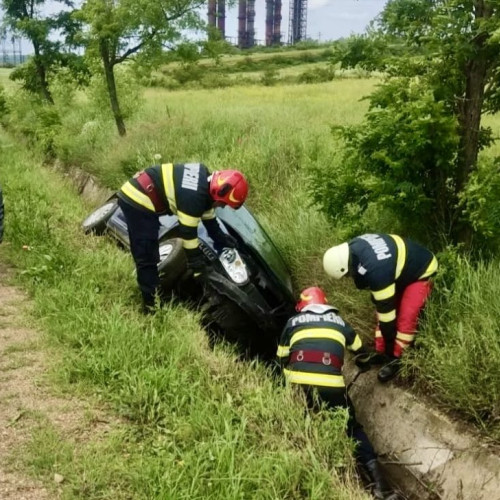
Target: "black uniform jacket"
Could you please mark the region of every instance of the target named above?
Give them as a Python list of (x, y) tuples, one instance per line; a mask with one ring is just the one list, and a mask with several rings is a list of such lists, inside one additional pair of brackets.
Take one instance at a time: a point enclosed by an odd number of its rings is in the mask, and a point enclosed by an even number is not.
[(294, 361), (298, 354), (300, 359), (301, 350), (306, 358), (309, 351), (328, 353), (342, 364), (346, 347), (353, 351), (359, 350), (362, 345), (361, 340), (350, 325), (341, 318), (333, 307), (325, 305), (326, 306), (307, 306), (298, 314), (289, 319), (282, 333), (278, 348), (277, 355), (288, 381), (292, 383), (316, 386), (339, 388), (345, 388), (345, 383), (341, 368), (337, 363), (325, 364), (321, 362), (307, 362), (298, 360)]
[(438, 263), (434, 255), (424, 247), (410, 240), (396, 235), (380, 234), (364, 234), (349, 241), (350, 257), (349, 271), (358, 289), (371, 289), (372, 299), (376, 307), (381, 332), (385, 339), (394, 339), (396, 335), (396, 298), (410, 283), (428, 278), (437, 272)]
[[(215, 217), (215, 212), (213, 206), (213, 200), (209, 194), (209, 185), (208, 178), (210, 174), (206, 166), (200, 163), (184, 164), (170, 164), (151, 166), (144, 170), (151, 178), (157, 192), (167, 209), (158, 215), (169, 214), (176, 214), (179, 220), (179, 234), (183, 241), (183, 245), (189, 259), (198, 249), (199, 242), (197, 236), (197, 229), (198, 225), (201, 219), (210, 235), (216, 242), (222, 231)], [(118, 194), (121, 199), (140, 210), (156, 212), (155, 208), (151, 200), (146, 194), (135, 178), (137, 174), (122, 186)]]

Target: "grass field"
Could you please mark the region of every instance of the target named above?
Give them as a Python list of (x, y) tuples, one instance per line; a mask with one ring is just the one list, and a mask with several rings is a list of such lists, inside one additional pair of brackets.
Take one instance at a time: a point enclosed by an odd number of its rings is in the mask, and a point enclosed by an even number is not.
[(239, 362), (227, 346), (210, 350), (195, 313), (173, 303), (150, 318), (138, 313), (138, 300), (130, 256), (103, 238), (82, 238), (78, 224), (87, 211), (72, 185), (57, 173), (42, 166), (40, 157), (24, 149), (7, 147), (12, 139), (3, 136), (0, 172), (6, 200), (7, 231), (2, 250), (19, 269), (21, 283), (32, 293), (37, 328), (44, 330), (49, 344), (62, 354), (55, 364), (54, 375), (58, 385), (69, 393), (92, 394), (112, 408), (121, 426), (84, 444), (73, 442), (71, 436), (57, 435), (49, 423), (40, 422), (27, 448), (13, 451), (15, 461), (52, 488), (54, 469), (66, 478), (59, 487), (62, 498), (111, 499), (226, 499), (328, 498), (347, 500), (368, 498), (352, 479), (351, 445), (344, 436), (345, 414), (307, 416), (293, 393), (275, 382), (263, 366)]
[[(56, 175), (40, 168), (41, 156), (28, 157), (22, 153), (0, 160), (3, 181), (15, 194), (10, 211), (16, 215), (5, 235), (17, 245), (34, 242), (37, 253), (10, 256), (24, 272), (24, 282), (32, 291), (38, 304), (37, 312), (54, 341), (70, 350), (62, 371), (64, 379), (103, 393), (119, 413), (132, 421), (131, 435), (114, 444), (132, 454), (129, 460), (120, 460), (111, 444), (95, 465), (106, 496), (121, 483), (134, 495), (147, 483), (153, 498), (168, 498), (168, 491), (178, 492), (177, 498), (194, 498), (208, 490), (207, 498), (239, 498), (256, 491), (254, 498), (304, 498), (298, 483), (290, 487), (286, 481), (297, 472), (314, 499), (330, 491), (332, 471), (344, 444), (333, 444), (327, 451), (318, 442), (326, 431), (321, 420), (306, 432), (313, 437), (306, 455), (292, 447), (280, 451), (283, 441), (271, 435), (297, 435), (304, 431), (302, 417), (289, 399), (290, 395), (275, 391), (262, 367), (237, 366), (227, 350), (208, 354), (196, 318), (181, 307), (174, 305), (149, 323), (129, 308), (139, 305), (128, 257), (106, 241), (82, 240), (77, 224), (88, 210)], [(93, 92), (71, 105), (56, 103), (62, 122), (51, 135), (38, 138), (35, 119), (29, 122), (38, 144), (50, 144), (50, 151), (69, 171), (75, 164), (96, 175), (102, 184), (115, 189), (133, 173), (154, 162), (155, 154), (173, 162), (202, 161), (212, 169), (233, 167), (242, 169), (250, 180), (251, 189), (248, 204), (275, 240), (292, 270), (295, 288), (320, 284), (366, 340), (371, 337), (374, 315), (368, 296), (349, 285), (325, 279), (320, 260), (324, 249), (342, 241), (343, 236), (312, 204), (307, 182), (313, 168), (329, 164), (343, 152), (331, 133), (331, 126), (360, 123), (369, 105), (365, 98), (381, 79), (338, 79), (328, 83), (306, 85), (236, 86), (224, 89), (170, 91), (150, 88), (142, 89), (135, 114), (127, 120), (128, 136), (119, 138), (104, 103), (95, 104)], [(463, 259), (453, 283), (438, 282), (421, 335), (421, 349), (415, 350), (409, 365), (417, 390), (424, 390), (443, 407), (456, 410), (499, 439), (498, 413), (500, 343), (498, 338), (500, 301), (497, 260), (480, 268)], [(373, 231), (391, 231), (393, 221), (375, 217)], [(500, 136), (500, 116), (484, 117), (496, 136)], [(336, 498), (357, 498), (358, 492), (345, 491), (335, 482)], [(110, 470), (117, 470), (117, 483), (108, 487), (103, 483)], [(196, 366), (179, 377), (176, 364), (192, 363)], [(217, 462), (223, 467), (215, 470), (219, 483), (207, 484)], [(128, 479), (128, 467), (139, 467), (141, 472)], [(178, 464), (171, 477), (164, 477), (169, 464)], [(500, 155), (497, 144), (482, 154)], [(186, 424), (182, 426), (171, 414), (173, 408)], [(32, 106), (21, 95), (17, 107)], [(12, 165), (25, 175), (12, 174)], [(261, 482), (253, 481), (258, 474), (265, 475)], [(314, 473), (305, 471), (313, 463)], [(185, 389), (194, 384), (193, 393)]]

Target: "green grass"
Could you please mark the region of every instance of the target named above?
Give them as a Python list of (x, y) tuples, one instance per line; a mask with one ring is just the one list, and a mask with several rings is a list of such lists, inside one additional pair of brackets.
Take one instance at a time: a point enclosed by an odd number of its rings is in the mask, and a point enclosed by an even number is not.
[[(138, 314), (139, 298), (133, 276), (131, 257), (106, 238), (83, 237), (78, 224), (90, 207), (83, 206), (71, 184), (56, 172), (41, 166), (41, 158), (21, 148), (10, 149), (0, 158), (0, 169), (6, 204), (6, 233), (2, 251), (20, 270), (18, 279), (31, 293), (37, 325), (45, 331), (52, 347), (62, 354), (56, 365), (57, 379), (70, 393), (97, 395), (116, 413), (122, 423), (110, 432), (84, 443), (75, 442), (71, 436), (61, 436), (50, 424), (41, 422), (27, 448), (18, 452), (22, 465), (50, 485), (55, 471), (66, 478), (60, 486), (62, 498), (111, 498), (163, 499), (316, 498), (353, 499), (367, 498), (352, 480), (351, 444), (344, 436), (345, 413), (304, 416), (303, 404), (287, 389), (273, 381), (263, 366), (238, 362), (227, 346), (210, 350), (195, 313), (173, 303), (150, 318)], [(21, 251), (28, 244), (31, 250)]]
[(18, 86), (16, 83), (9, 79), (9, 76), (13, 69), (9, 68), (0, 68), (0, 87), (3, 87), (2, 86), (6, 89), (14, 89)]
[(486, 264), (482, 263), (473, 266), (467, 259), (457, 258), (452, 267), (453, 273), (448, 272), (445, 278), (438, 280), (438, 288), (433, 301), (426, 312), (426, 333), (419, 338), (419, 348), (413, 354), (409, 368), (417, 378), (419, 390), (437, 391), (445, 405), (455, 409), (459, 409), (497, 440), (500, 440), (500, 376), (500, 343), (498, 335), (500, 328), (500, 262), (496, 261)]
[[(296, 290), (306, 286), (319, 285), (325, 287), (330, 299), (366, 339), (372, 337), (374, 315), (368, 294), (354, 290), (353, 285), (326, 280), (321, 265), (321, 256), (325, 249), (343, 240), (343, 235), (309, 202), (308, 179), (313, 168), (331, 163), (341, 152), (341, 146), (332, 139), (331, 126), (362, 122), (368, 103), (361, 99), (370, 93), (380, 79), (336, 79), (329, 83), (305, 85), (282, 85), (275, 87), (237, 86), (226, 89), (167, 91), (163, 89), (145, 89), (139, 112), (127, 122), (128, 134), (125, 139), (118, 137), (113, 124), (103, 107), (97, 114), (89, 103), (76, 105), (63, 113), (62, 125), (53, 138), (53, 151), (69, 170), (72, 165), (78, 165), (95, 174), (101, 183), (115, 189), (136, 171), (154, 162), (154, 154), (160, 154), (165, 161), (203, 161), (212, 169), (233, 167), (243, 170), (251, 182), (249, 204), (279, 246), (292, 271)], [(490, 337), (487, 331), (498, 332), (497, 310), (486, 289), (478, 286), (483, 272), (462, 261), (452, 273), (471, 276), (464, 282), (461, 296), (482, 305), (481, 312), (489, 323), (489, 329), (481, 326), (481, 334), (474, 334), (474, 313), (469, 307), (463, 313), (439, 280), (431, 300), (431, 308), (440, 307), (435, 317), (446, 318), (439, 323), (435, 320), (424, 324), (420, 337), (421, 346), (410, 363), (420, 385), (446, 408), (458, 411), (487, 429), (491, 436), (498, 436), (499, 425), (492, 396), (498, 394), (498, 369), (494, 360), (478, 365), (476, 354), (483, 351), (482, 339), (487, 338), (492, 344), (491, 353), (497, 353), (499, 336)], [(382, 214), (370, 214), (374, 231), (391, 231), (393, 222), (382, 218)], [(484, 123), (492, 127), (495, 136), (500, 136), (500, 116), (486, 116)], [(464, 385), (476, 394), (467, 405), (462, 391)], [(500, 156), (500, 145), (496, 144), (481, 154)], [(440, 349), (446, 355), (448, 364), (441, 370), (438, 362)], [(493, 385), (481, 383), (472, 386), (473, 380), (482, 380), (484, 370)], [(460, 331), (470, 344), (455, 341)], [(30, 272), (36, 275), (46, 271), (35, 266)], [(488, 276), (493, 291), (498, 289), (495, 282)], [(467, 371), (451, 368), (468, 366)], [(129, 301), (134, 289), (128, 289)], [(110, 288), (105, 294), (114, 294)]]

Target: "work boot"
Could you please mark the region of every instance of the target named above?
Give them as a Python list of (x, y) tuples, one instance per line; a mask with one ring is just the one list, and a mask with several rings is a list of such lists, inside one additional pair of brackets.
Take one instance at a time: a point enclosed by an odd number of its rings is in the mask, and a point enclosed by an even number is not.
[(385, 480), (381, 471), (380, 466), (377, 460), (373, 459), (366, 463), (364, 467), (370, 481), (370, 487), (373, 497), (378, 500), (384, 500), (388, 499), (393, 500), (397, 499), (398, 497), (391, 489)]
[(401, 358), (393, 358), (392, 360), (381, 368), (378, 373), (378, 380), (383, 383), (384, 383), (394, 378), (398, 374), (401, 369)]

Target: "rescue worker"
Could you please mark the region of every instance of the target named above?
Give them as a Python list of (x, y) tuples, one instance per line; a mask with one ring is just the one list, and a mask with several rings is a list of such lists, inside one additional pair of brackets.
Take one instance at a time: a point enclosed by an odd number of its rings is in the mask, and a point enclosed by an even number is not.
[(0, 242), (1, 244), (3, 240), (4, 224), (4, 208), (2, 190), (0, 185)]
[(405, 349), (414, 343), (419, 316), (431, 292), (432, 285), (430, 278), (436, 273), (438, 266), (437, 260), (433, 253), (417, 243), (397, 235), (381, 234), (365, 234), (326, 250), (323, 259), (323, 265), (326, 273), (337, 280), (349, 274), (354, 280), (355, 286), (359, 289), (369, 288), (376, 308), (377, 322), (375, 333), (375, 349), (384, 365), (378, 372), (378, 379), (384, 383), (397, 375), (401, 367), (401, 357)]
[(396, 498), (387, 485), (382, 476), (376, 454), (361, 424), (357, 422), (353, 405), (348, 395), (342, 371), (346, 347), (357, 355), (364, 352), (361, 340), (350, 325), (339, 316), (337, 308), (329, 304), (323, 290), (317, 287), (311, 287), (302, 291), (300, 298), (296, 305), (297, 314), (289, 319), (281, 335), (277, 355), (287, 381), (298, 385), (304, 390), (309, 407), (315, 408), (317, 400), (326, 404), (328, 408), (334, 409), (340, 407), (348, 409), (347, 435), (357, 441), (356, 459), (370, 480), (373, 494), (376, 499)]
[(218, 250), (227, 247), (235, 248), (237, 242), (235, 238), (222, 231), (215, 217), (215, 207), (228, 205), (234, 209), (241, 207), (247, 197), (248, 185), (242, 173), (236, 170), (223, 170), (210, 173), (207, 167), (200, 163), (173, 164), (169, 163), (150, 167), (138, 173), (123, 185), (118, 193), (119, 203), (127, 222), (131, 251), (137, 268), (137, 279), (143, 298), (144, 312), (148, 313), (153, 310), (160, 283), (157, 265), (159, 261), (159, 216), (165, 214), (176, 214), (179, 220), (179, 235), (182, 239), (189, 267), (195, 277), (201, 276), (206, 270), (205, 259), (199, 245), (197, 234), (198, 224), (202, 221)]

